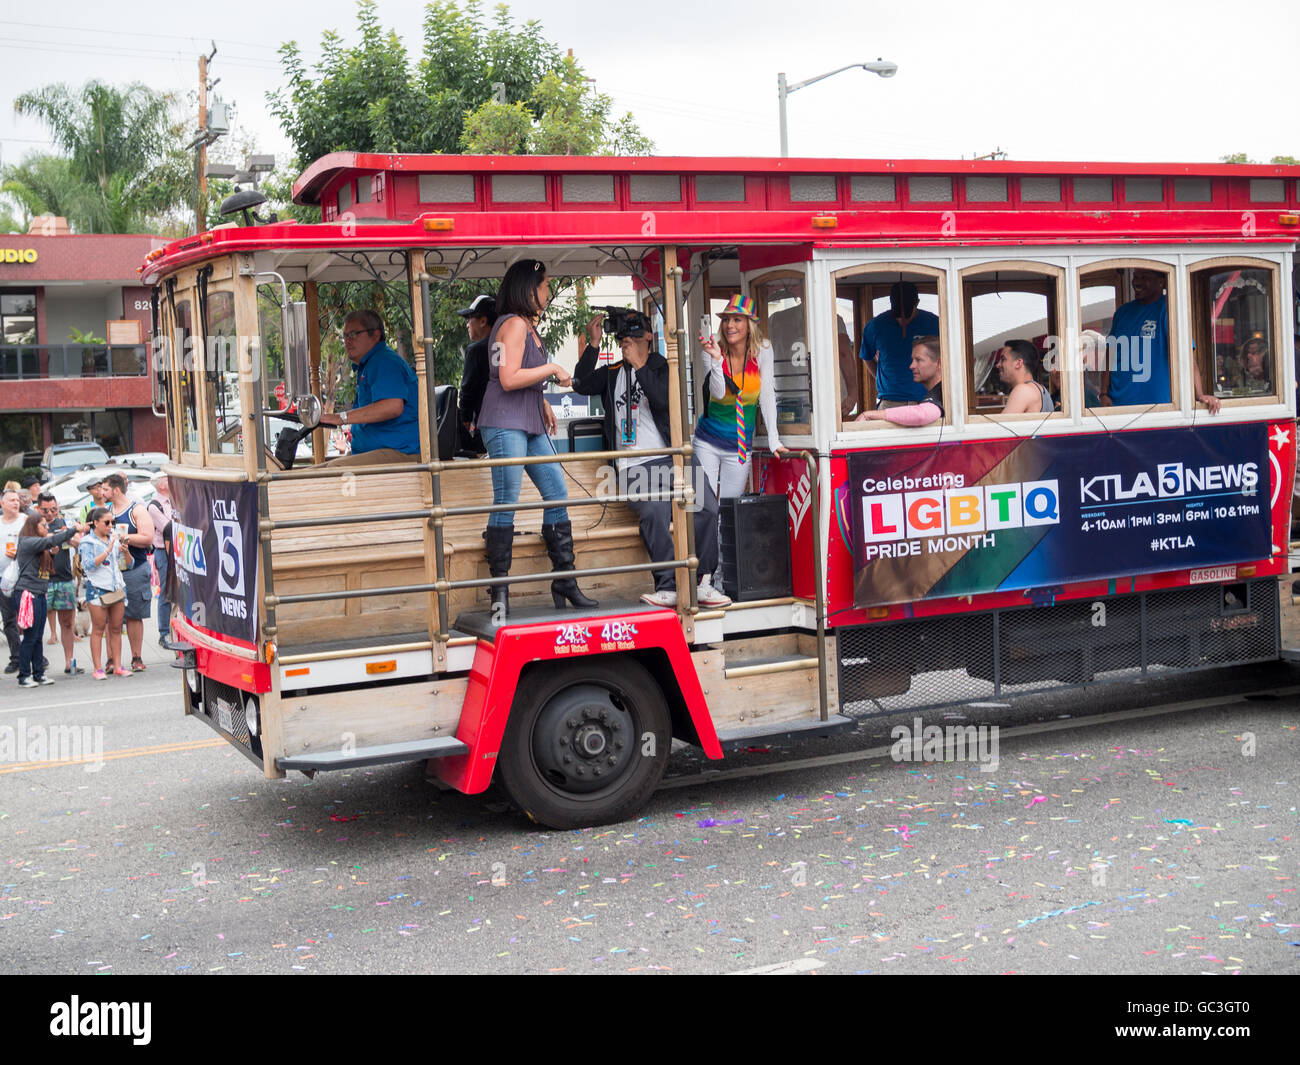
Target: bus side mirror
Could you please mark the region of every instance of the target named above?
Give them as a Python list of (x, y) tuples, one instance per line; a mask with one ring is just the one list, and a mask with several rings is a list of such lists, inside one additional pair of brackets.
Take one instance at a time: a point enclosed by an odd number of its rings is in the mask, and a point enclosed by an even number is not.
[(323, 407), (312, 387), (307, 326), (307, 306), (304, 301), (285, 304), (282, 314), (283, 326), (284, 376), (286, 396), (296, 408), (301, 425), (313, 429), (319, 425)]

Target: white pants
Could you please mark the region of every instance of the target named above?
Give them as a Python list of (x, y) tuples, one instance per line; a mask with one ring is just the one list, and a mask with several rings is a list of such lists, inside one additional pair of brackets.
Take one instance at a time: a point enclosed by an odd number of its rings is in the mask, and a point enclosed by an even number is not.
[[(696, 436), (693, 441), (696, 461), (705, 474), (718, 500), (741, 496), (748, 491), (752, 459), (747, 459), (743, 466), (738, 460), (738, 454), (734, 449), (726, 450), (720, 449)], [(715, 584), (720, 585), (725, 551), (719, 529), (718, 565)]]

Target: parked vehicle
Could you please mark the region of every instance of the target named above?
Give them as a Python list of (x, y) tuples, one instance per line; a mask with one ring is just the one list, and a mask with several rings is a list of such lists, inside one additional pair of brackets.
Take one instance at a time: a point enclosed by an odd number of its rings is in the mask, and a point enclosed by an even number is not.
[(51, 477), (89, 465), (102, 465), (109, 461), (107, 453), (101, 446), (92, 442), (74, 442), (76, 443), (55, 444), (45, 449), (41, 464)]
[(159, 452), (137, 452), (113, 456), (108, 460), (109, 464), (116, 466), (125, 466), (155, 470), (160, 469), (162, 465), (168, 461), (167, 454)]

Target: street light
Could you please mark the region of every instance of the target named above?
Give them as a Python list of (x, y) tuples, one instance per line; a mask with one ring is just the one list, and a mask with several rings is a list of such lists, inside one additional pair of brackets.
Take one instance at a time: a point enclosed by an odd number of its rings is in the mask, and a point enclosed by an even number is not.
[(783, 157), (788, 155), (786, 103), (787, 96), (793, 92), (844, 71), (860, 67), (881, 77), (888, 78), (894, 76), (898, 70), (897, 64), (879, 58), (874, 62), (854, 63), (791, 85), (787, 85), (785, 72), (778, 73), (778, 89), (780, 132), (780, 152)]

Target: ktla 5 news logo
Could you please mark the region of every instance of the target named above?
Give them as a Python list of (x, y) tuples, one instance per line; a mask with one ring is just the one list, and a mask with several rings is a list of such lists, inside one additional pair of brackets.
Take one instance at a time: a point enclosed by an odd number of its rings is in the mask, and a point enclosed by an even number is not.
[(241, 596), (245, 594), (245, 571), (243, 554), (242, 529), (237, 521), (219, 520), (212, 523), (217, 536), (218, 558), (218, 587), (222, 594)]

